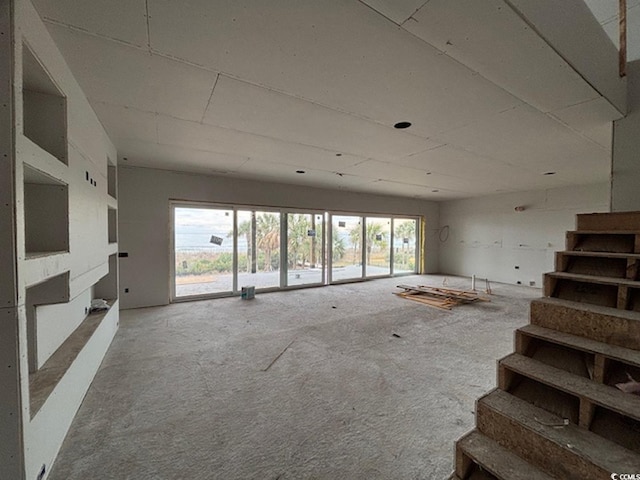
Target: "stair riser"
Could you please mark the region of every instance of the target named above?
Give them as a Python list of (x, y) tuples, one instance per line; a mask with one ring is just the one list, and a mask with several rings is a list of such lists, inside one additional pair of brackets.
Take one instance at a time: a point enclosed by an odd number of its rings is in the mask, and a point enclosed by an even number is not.
[(631, 231), (638, 230), (640, 226), (640, 212), (607, 212), (609, 213), (577, 214), (577, 230), (602, 231)]
[(566, 250), (571, 251), (583, 251), (609, 253), (627, 254), (640, 253), (640, 235), (633, 233), (598, 233), (574, 231), (566, 232)]
[(545, 296), (583, 303), (613, 308), (626, 309), (628, 302), (628, 294), (627, 287), (620, 285), (609, 285), (566, 279), (557, 278), (548, 274), (544, 276), (544, 292)]
[(640, 350), (640, 321), (601, 313), (575, 309), (571, 307), (558, 304), (547, 303), (533, 300), (530, 307), (530, 322), (535, 325), (587, 338), (598, 341), (631, 349)]
[(480, 401), (477, 406), (477, 427), (482, 433), (518, 455), (533, 465), (557, 478), (572, 480), (580, 480), (609, 478), (610, 473), (582, 458), (565, 445), (560, 445), (543, 437), (512, 419), (486, 406)]
[(573, 255), (563, 252), (556, 252), (555, 267), (555, 271), (591, 275), (632, 280), (638, 280), (639, 262), (637, 258), (612, 258), (604, 256), (585, 256)]
[[(593, 364), (594, 372), (593, 380), (599, 383), (605, 383), (605, 369), (609, 374), (612, 362), (618, 362), (625, 371), (640, 369), (640, 352), (631, 353), (624, 351), (617, 352), (617, 347), (602, 343), (592, 344), (588, 339), (578, 340), (583, 343), (579, 346), (572, 344), (570, 338), (566, 338), (564, 342), (560, 340), (537, 336), (526, 332), (527, 326), (515, 331), (515, 353), (533, 358), (540, 357), (540, 350), (545, 348), (549, 349), (558, 347), (575, 352), (574, 357), (581, 356), (584, 361)], [(582, 376), (583, 373), (567, 367), (576, 363), (575, 357), (569, 364), (566, 353), (559, 358), (559, 362), (549, 362), (541, 358), (537, 359), (548, 364), (571, 372)], [(636, 376), (640, 377), (640, 371)]]
[(552, 480), (548, 475), (534, 468), (533, 466), (511, 452), (507, 451), (495, 442), (475, 430), (456, 441), (456, 462), (454, 474), (463, 479), (489, 479), (510, 480)]

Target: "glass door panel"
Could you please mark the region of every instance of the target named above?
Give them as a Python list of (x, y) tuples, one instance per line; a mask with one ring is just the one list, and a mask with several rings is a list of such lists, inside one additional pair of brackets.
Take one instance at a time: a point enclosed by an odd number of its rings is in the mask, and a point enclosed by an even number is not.
[(416, 273), (416, 242), (417, 220), (413, 219), (398, 219), (394, 218), (393, 222), (394, 230), (393, 249), (394, 257), (394, 274), (401, 273)]
[(319, 214), (289, 213), (287, 217), (287, 286), (318, 284), (323, 283), (323, 216)]
[(233, 210), (193, 207), (176, 207), (174, 209), (174, 222), (175, 298), (232, 292), (233, 288)]
[(331, 251), (332, 260), (331, 269), (331, 282), (354, 279), (359, 279), (363, 277), (362, 262), (362, 217), (357, 216), (331, 215), (332, 228)]
[(366, 277), (372, 277), (391, 274), (390, 265), (391, 258), (390, 251), (390, 238), (391, 228), (390, 230), (391, 218), (366, 217), (365, 243), (366, 253)]
[(279, 212), (239, 210), (237, 214), (238, 220), (237, 234), (238, 250), (238, 288), (245, 286), (254, 286), (258, 288), (267, 288), (280, 287), (280, 216)]

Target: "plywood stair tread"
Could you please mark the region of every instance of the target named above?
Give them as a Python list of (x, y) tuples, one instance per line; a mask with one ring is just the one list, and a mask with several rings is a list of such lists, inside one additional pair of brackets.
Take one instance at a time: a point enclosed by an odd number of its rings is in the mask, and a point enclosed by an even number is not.
[[(464, 454), (487, 471), (496, 477), (501, 480), (551, 480), (552, 478), (513, 453), (501, 446), (493, 440), (484, 435), (478, 431), (474, 430), (459, 440), (457, 446)], [(456, 472), (459, 477), (464, 472)]]
[(585, 398), (598, 405), (636, 420), (640, 420), (640, 396), (625, 393), (613, 387), (597, 383), (587, 378), (581, 377), (545, 364), (528, 357), (515, 353), (500, 360), (499, 364), (514, 372), (580, 398)]
[(551, 297), (543, 297), (532, 300), (532, 304), (537, 303), (542, 303), (555, 306), (561, 306), (587, 313), (592, 313), (598, 315), (611, 315), (633, 321), (640, 321), (640, 312), (618, 309), (614, 307), (609, 307), (598, 305)]
[(625, 253), (607, 252), (599, 251), (577, 250), (564, 250), (557, 253), (568, 256), (593, 257), (599, 258), (634, 259), (640, 259), (640, 253)]
[(530, 336), (579, 350), (585, 352), (604, 355), (608, 358), (618, 360), (636, 366), (640, 367), (640, 351), (617, 346), (582, 337), (535, 325), (530, 324), (520, 328), (518, 330)]
[(546, 275), (553, 278), (577, 281), (581, 282), (594, 283), (606, 285), (622, 285), (636, 288), (640, 288), (640, 281), (629, 280), (621, 278), (597, 276), (584, 274), (579, 274), (564, 272), (550, 272), (545, 274)]
[(568, 234), (593, 235), (633, 235), (640, 234), (640, 227), (636, 230), (591, 230), (583, 229), (577, 230), (567, 231)]
[[(502, 390), (495, 390), (478, 400), (478, 423), (480, 431), (488, 437), (501, 436), (494, 439), (504, 447), (516, 452), (522, 448), (523, 456), (542, 457), (540, 468), (543, 468), (553, 474), (564, 468), (580, 465), (584, 468), (591, 464), (608, 475), (612, 472), (636, 472), (640, 465), (640, 455), (585, 429), (573, 424), (563, 426), (563, 418), (537, 407)], [(563, 455), (565, 465), (560, 458), (547, 458), (546, 455)], [(493, 422), (483, 417), (490, 410)], [(503, 430), (505, 426), (510, 429), (507, 433)]]

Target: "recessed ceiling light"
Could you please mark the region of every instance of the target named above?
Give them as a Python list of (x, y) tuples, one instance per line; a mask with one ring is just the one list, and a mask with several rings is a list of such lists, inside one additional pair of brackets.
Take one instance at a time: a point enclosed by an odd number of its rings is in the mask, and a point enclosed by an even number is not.
[(296, 173), (300, 174), (304, 174), (307, 173), (303, 170), (296, 170)]
[(342, 156), (342, 153), (336, 153), (337, 158), (338, 157)]
[(408, 128), (412, 125), (410, 122), (402, 121), (404, 122), (399, 122), (394, 125), (394, 128), (399, 129), (404, 129)]
[(557, 173), (554, 171), (547, 171), (549, 172), (545, 172), (542, 174), (547, 176), (550, 175), (554, 175)]

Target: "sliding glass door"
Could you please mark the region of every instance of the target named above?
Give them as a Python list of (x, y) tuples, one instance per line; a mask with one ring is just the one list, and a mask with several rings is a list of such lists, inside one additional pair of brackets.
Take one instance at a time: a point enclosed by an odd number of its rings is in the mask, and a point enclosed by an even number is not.
[(254, 210), (239, 210), (237, 214), (238, 258), (238, 288), (245, 286), (254, 286), (258, 289), (267, 288), (280, 288), (280, 234), (281, 224), (279, 212)]
[(368, 216), (309, 211), (263, 209), (247, 207), (232, 207), (172, 202), (173, 229), (171, 257), (172, 273), (172, 300), (238, 294), (243, 286), (253, 286), (259, 290), (319, 285), (416, 272), (418, 219), (412, 218)]
[(390, 232), (391, 218), (366, 217), (365, 240), (366, 260), (365, 271), (366, 277), (373, 277), (391, 275)]
[(416, 273), (417, 243), (416, 245), (417, 233), (417, 220), (413, 219), (393, 218), (393, 230), (394, 234), (393, 239), (393, 274)]
[(287, 262), (286, 266), (287, 276), (287, 286), (294, 286), (320, 284), (324, 284), (324, 215), (311, 213), (287, 213)]
[(174, 272), (175, 298), (225, 293), (231, 293), (233, 289), (233, 210), (205, 207), (175, 207), (174, 212)]
[(363, 217), (358, 216), (340, 215), (331, 215), (331, 260), (331, 282), (336, 282), (359, 279), (363, 278)]

